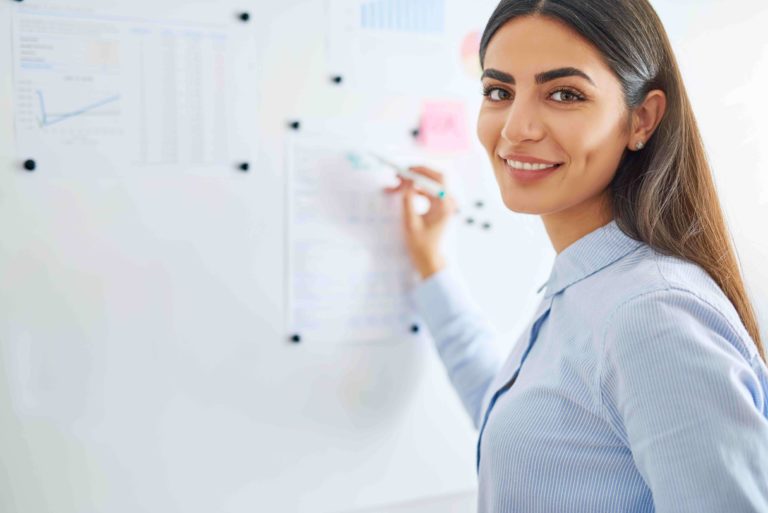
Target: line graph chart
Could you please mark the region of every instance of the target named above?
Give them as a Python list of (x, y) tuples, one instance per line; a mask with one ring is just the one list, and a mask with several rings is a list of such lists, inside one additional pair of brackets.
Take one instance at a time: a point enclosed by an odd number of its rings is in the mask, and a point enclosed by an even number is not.
[(242, 75), (231, 64), (234, 58), (245, 59), (245, 52), (229, 57), (233, 38), (222, 26), (178, 26), (171, 20), (125, 20), (54, 12), (22, 11), (13, 17), (15, 122), (18, 152), (39, 155), (45, 150), (59, 160), (80, 159), (87, 154), (92, 161), (128, 163), (143, 167), (208, 166), (227, 162), (230, 144), (228, 132), (233, 120), (231, 110), (230, 77)]
[(121, 97), (119, 94), (113, 95), (93, 103), (73, 110), (69, 112), (59, 113), (49, 113), (46, 107), (45, 97), (43, 92), (40, 89), (34, 90), (39, 102), (40, 115), (37, 119), (40, 127), (47, 127), (69, 119), (84, 115), (90, 114), (102, 107), (119, 101)]

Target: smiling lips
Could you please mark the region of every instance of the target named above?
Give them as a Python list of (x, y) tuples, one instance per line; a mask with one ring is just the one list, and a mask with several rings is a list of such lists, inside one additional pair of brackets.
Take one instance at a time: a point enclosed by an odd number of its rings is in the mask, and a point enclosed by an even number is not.
[(553, 169), (561, 165), (562, 163), (553, 162), (522, 155), (509, 155), (501, 157), (511, 169), (523, 171), (544, 171)]
[(549, 164), (531, 163), (519, 161), (508, 159), (506, 162), (508, 166), (514, 169), (520, 170), (531, 171), (541, 171), (545, 170), (552, 169), (559, 166), (561, 164)]

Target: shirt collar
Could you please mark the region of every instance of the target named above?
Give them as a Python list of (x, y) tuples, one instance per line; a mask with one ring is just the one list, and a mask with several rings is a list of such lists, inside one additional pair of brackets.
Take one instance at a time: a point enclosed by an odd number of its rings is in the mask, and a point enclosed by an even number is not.
[(545, 299), (550, 297), (606, 267), (635, 250), (644, 243), (635, 240), (623, 233), (614, 220), (606, 225), (584, 236), (569, 246), (556, 256), (555, 261), (549, 279), (538, 291), (546, 287)]

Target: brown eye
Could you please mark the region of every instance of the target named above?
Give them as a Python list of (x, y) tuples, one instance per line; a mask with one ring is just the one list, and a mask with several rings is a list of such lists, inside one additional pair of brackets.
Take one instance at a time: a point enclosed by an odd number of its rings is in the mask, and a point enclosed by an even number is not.
[(583, 96), (576, 92), (568, 89), (561, 89), (552, 93), (551, 97), (555, 98), (557, 94), (560, 96), (560, 100), (556, 99), (557, 102), (562, 103), (573, 103), (584, 100)]
[(485, 89), (484, 94), (490, 101), (495, 102), (501, 101), (508, 100), (511, 96), (509, 92), (503, 89), (496, 87), (492, 87)]

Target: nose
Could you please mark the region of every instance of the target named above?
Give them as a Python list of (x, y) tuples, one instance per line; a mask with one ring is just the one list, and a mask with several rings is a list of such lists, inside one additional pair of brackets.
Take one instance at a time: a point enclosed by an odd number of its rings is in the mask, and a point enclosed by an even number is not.
[(519, 94), (510, 105), (501, 134), (502, 138), (514, 145), (528, 141), (539, 141), (544, 137), (545, 131), (537, 105), (533, 99), (525, 98)]

